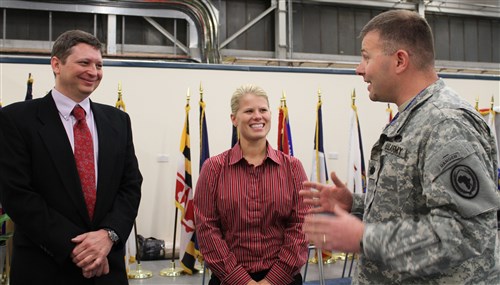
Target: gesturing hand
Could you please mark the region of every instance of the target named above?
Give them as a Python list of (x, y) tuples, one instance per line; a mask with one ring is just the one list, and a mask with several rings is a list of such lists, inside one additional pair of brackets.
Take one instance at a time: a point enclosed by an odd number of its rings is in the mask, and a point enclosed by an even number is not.
[(340, 207), (334, 207), (333, 212), (334, 215), (330, 215), (314, 214), (306, 216), (303, 229), (309, 241), (319, 248), (330, 250), (335, 250), (343, 252), (347, 252), (356, 253), (360, 252), (360, 241), (363, 235), (364, 229), (364, 223), (356, 217), (350, 214)]
[(300, 191), (299, 194), (304, 199), (304, 203), (313, 206), (309, 211), (310, 213), (333, 212), (335, 207), (338, 206), (350, 213), (353, 199), (352, 194), (342, 181), (337, 177), (335, 172), (331, 172), (331, 177), (334, 185), (327, 185), (315, 182), (305, 181), (303, 185), (305, 189)]

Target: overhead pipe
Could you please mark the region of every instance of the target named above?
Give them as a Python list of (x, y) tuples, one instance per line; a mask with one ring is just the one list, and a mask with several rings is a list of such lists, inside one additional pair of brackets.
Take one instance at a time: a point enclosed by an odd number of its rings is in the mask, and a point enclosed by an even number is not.
[[(200, 54), (201, 61), (205, 63), (221, 63), (222, 61), (219, 51), (218, 42), (218, 10), (207, 0), (123, 0), (119, 1), (105, 0), (92, 0), (88, 1), (78, 0), (74, 1), (66, 0), (47, 0), (43, 1), (35, 1), (39, 5), (46, 3), (55, 3), (69, 5), (73, 10), (78, 10), (78, 5), (83, 5), (86, 7), (93, 6), (97, 7), (93, 13), (105, 13), (109, 7), (136, 8), (147, 10), (159, 8), (177, 10), (182, 12), (194, 21), (198, 31)], [(16, 7), (16, 3), (31, 2), (29, 1), (17, 1), (3, 0), (2, 7)]]

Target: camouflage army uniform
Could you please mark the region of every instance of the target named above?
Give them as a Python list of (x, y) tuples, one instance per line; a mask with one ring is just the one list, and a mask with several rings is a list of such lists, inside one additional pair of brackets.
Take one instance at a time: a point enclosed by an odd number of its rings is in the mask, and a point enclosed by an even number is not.
[(460, 98), (439, 79), (419, 94), (391, 125), (387, 126), (372, 150), (368, 171), (369, 175), (367, 195), (355, 195), (352, 211), (362, 213), (365, 226), (363, 241), (363, 252), (352, 284), (500, 284), (499, 269), (499, 255), (497, 237), (497, 210), (500, 206), (500, 198), (496, 189), (497, 174), (496, 148), (494, 139), (482, 118), (470, 105)]

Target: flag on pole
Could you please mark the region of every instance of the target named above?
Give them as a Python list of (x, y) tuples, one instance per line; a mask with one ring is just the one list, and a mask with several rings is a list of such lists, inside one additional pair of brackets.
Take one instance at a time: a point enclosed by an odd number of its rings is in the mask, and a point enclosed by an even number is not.
[(387, 107), (386, 111), (388, 114), (388, 123), (390, 124), (393, 119), (393, 113), (392, 109), (389, 102), (388, 104), (387, 102)]
[[(200, 109), (200, 161), (199, 170), (201, 171), (202, 166), (206, 159), (210, 157), (209, 151), (208, 132), (206, 118), (205, 107), (206, 109), (206, 104), (203, 100), (202, 93), (203, 95), (202, 91), (200, 91), (201, 96), (200, 97), (200, 103), (199, 101)], [(201, 86), (200, 89), (201, 90)]]
[(350, 119), (350, 125), (349, 148), (350, 148), (348, 156), (348, 179), (347, 186), (352, 193), (366, 193), (366, 173), (365, 168), (361, 133), (359, 119), (356, 105), (355, 104), (355, 93), (354, 89), (351, 98), (352, 99)]
[(122, 98), (122, 91), (121, 82), (119, 82), (118, 89), (118, 96), (116, 104), (115, 102), (115, 107), (126, 112), (126, 106)]
[[(202, 167), (206, 159), (210, 158), (209, 149), (208, 132), (207, 125), (205, 109), (206, 109), (206, 104), (203, 100), (203, 90), (200, 83), (200, 100), (199, 104), (200, 108), (200, 118), (199, 122), (200, 126), (200, 158), (199, 171), (201, 172)], [(195, 252), (196, 256), (200, 262), (204, 259), (200, 251), (196, 236), (196, 232), (194, 232), (192, 239), (195, 245)]]
[[(137, 252), (135, 230), (135, 222), (134, 224), (125, 245), (125, 259), (126, 269), (128, 273), (131, 269), (131, 264), (135, 263), (136, 261), (136, 256)], [(122, 98), (122, 86), (120, 81), (118, 84), (118, 97), (117, 101), (115, 105), (116, 108), (126, 112), (125, 105)]]
[(310, 181), (322, 183), (328, 183), (328, 174), (323, 144), (323, 137), (322, 114), (322, 103), (321, 98), (320, 91), (318, 91), (318, 97), (317, 110), (314, 145), (313, 158), (312, 170), (311, 174)]
[(190, 108), (189, 101), (189, 91), (188, 89), (187, 102), (185, 108), (186, 113), (184, 126), (181, 137), (180, 146), (180, 157), (178, 161), (178, 168), (176, 182), (176, 188), (175, 201), (177, 209), (181, 212), (180, 243), (180, 260), (183, 271), (191, 275), (195, 271), (194, 267), (196, 260), (195, 244), (192, 239), (195, 231), (194, 222), (193, 194), (192, 187), (191, 157), (190, 146), (189, 121), (189, 112)]
[(283, 92), (281, 102), (279, 110), (278, 135), (278, 149), (286, 154), (293, 156), (293, 149), (291, 131), (288, 114), (288, 109), (286, 103), (286, 96)]
[(34, 81), (31, 75), (31, 73), (30, 72), (28, 77), (27, 84), (27, 89), (25, 99), (25, 101), (34, 99), (33, 98), (32, 91), (33, 80)]
[(231, 147), (233, 147), (237, 144), (239, 139), (237, 127), (236, 128), (233, 124), (232, 128), (231, 145)]
[[(310, 181), (314, 182), (318, 182), (324, 184), (328, 184), (328, 173), (325, 156), (323, 144), (323, 137), (322, 114), (322, 108), (321, 93), (318, 89), (318, 99), (316, 117), (316, 119), (314, 145), (312, 164), (312, 169), (310, 179)], [(321, 253), (322, 259), (324, 263), (330, 263), (332, 260), (332, 252), (326, 250), (322, 250)], [(314, 263), (318, 263), (318, 251), (316, 248), (315, 257), (308, 262)]]
[(128, 273), (131, 269), (131, 265), (135, 263), (136, 261), (137, 250), (136, 243), (136, 237), (134, 233), (135, 231), (135, 224), (134, 224), (125, 245), (126, 254), (125, 258), (126, 264), (126, 269)]

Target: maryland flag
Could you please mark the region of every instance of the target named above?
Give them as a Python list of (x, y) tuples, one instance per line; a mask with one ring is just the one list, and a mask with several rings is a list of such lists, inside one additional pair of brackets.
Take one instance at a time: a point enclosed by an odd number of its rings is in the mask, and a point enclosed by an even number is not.
[(357, 108), (355, 104), (355, 90), (352, 94), (352, 99), (350, 119), (349, 153), (348, 158), (348, 179), (347, 186), (351, 192), (356, 193), (366, 193), (366, 173), (364, 161), (361, 132)]
[(33, 98), (32, 91), (33, 80), (34, 81), (32, 77), (30, 72), (29, 75), (27, 82), (27, 89), (25, 99), (25, 101), (34, 99)]
[(284, 93), (281, 99), (281, 104), (279, 109), (278, 136), (278, 149), (286, 154), (293, 156), (293, 151), (291, 131), (288, 114), (288, 110)]
[(185, 107), (186, 115), (180, 143), (180, 157), (178, 161), (178, 168), (176, 182), (176, 186), (175, 201), (177, 209), (181, 212), (180, 243), (180, 262), (185, 273), (192, 274), (195, 270), (194, 266), (196, 261), (195, 241), (193, 237), (195, 232), (192, 183), (191, 160), (190, 144), (189, 125), (189, 113), (190, 107), (189, 98)]

